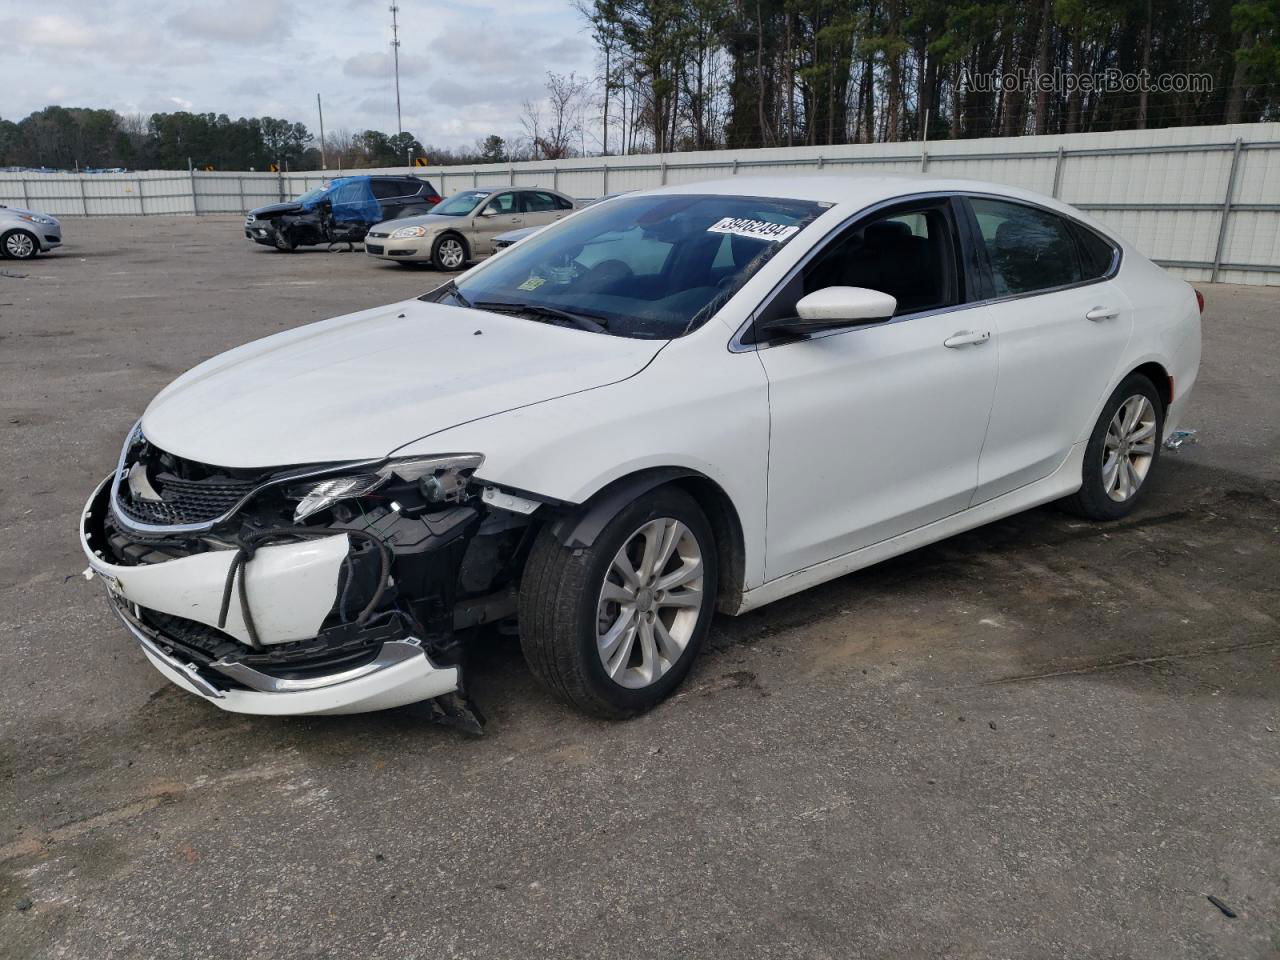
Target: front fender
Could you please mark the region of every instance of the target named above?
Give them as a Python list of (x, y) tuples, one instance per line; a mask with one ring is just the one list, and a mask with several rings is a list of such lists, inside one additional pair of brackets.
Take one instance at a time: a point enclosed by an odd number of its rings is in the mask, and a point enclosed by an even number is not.
[[(755, 352), (731, 353), (710, 339), (687, 338), (671, 342), (645, 369), (626, 380), (478, 420), (434, 434), (396, 451), (397, 457), (468, 449), (486, 456), (476, 479), (572, 504), (584, 504), (614, 482), (637, 475), (671, 478), (702, 475), (723, 489), (741, 520), (745, 557), (744, 577), (748, 589), (763, 580), (765, 503), (767, 484), (769, 423), (767, 380)], [(589, 525), (574, 535), (588, 536)]]

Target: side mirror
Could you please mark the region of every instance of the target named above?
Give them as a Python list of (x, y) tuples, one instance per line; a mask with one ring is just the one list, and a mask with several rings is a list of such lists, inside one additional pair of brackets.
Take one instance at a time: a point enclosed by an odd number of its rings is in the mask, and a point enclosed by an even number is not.
[(494, 208), (488, 206), (479, 213), (479, 217), (493, 217), (498, 215), (498, 211)]
[(762, 323), (759, 329), (766, 334), (789, 334), (799, 336), (828, 330), (886, 321), (892, 317), (897, 307), (896, 298), (883, 292), (860, 287), (834, 286), (815, 291), (800, 299), (796, 305), (796, 316), (778, 318)]

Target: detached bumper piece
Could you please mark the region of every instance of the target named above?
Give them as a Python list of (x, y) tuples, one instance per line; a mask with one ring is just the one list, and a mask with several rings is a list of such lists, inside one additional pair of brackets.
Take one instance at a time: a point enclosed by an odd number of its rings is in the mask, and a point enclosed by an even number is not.
[(310, 676), (282, 676), (262, 672), (242, 662), (219, 660), (202, 667), (182, 658), (170, 639), (145, 623), (117, 594), (112, 594), (113, 607), (121, 620), (137, 640), (150, 663), (171, 682), (229, 712), (263, 715), (334, 715), (374, 711), (445, 696), (457, 690), (459, 679), (457, 667), (439, 668), (432, 663), (415, 637), (382, 642), (373, 658), (338, 671)]

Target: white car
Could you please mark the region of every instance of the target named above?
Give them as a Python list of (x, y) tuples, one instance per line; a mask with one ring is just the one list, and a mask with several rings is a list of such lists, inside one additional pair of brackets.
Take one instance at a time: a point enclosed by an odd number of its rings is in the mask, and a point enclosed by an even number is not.
[(715, 610), (736, 615), (875, 562), (1051, 500), (1098, 521), (1124, 517), (1148, 494), (1163, 440), (1187, 406), (1200, 361), (1200, 297), (1078, 210), (1032, 192), (976, 182), (898, 177), (786, 178), (695, 183), (621, 197), (564, 220), (421, 298), (311, 324), (233, 349), (198, 366), (158, 394), (124, 442), (117, 467), (90, 497), (83, 514), (82, 543), (116, 610), (152, 664), (176, 684), (226, 710), (263, 714), (357, 713), (436, 697), (447, 712), (465, 716), (465, 658), (479, 624), (515, 621), (531, 670), (561, 697), (592, 713), (622, 718), (654, 706), (686, 676)]

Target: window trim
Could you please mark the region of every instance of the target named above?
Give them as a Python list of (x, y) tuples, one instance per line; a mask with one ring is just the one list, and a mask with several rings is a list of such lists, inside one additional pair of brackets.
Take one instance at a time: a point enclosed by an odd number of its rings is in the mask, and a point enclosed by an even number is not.
[[(983, 289), (987, 296), (982, 303), (995, 304), (1079, 288), (1111, 280), (1118, 274), (1123, 258), (1123, 251), (1119, 243), (1075, 217), (1034, 202), (1002, 195), (982, 192), (967, 192), (954, 195), (967, 213), (970, 224), (970, 241), (976, 245), (976, 259), (981, 265), (983, 280)], [(991, 200), (1027, 207), (1058, 217), (1072, 226), (1087, 230), (1104, 241), (1112, 250), (1112, 258), (1107, 271), (1101, 276), (1020, 293), (1000, 295), (995, 294), (994, 276), (986, 244), (978, 226), (976, 214), (968, 201), (972, 198)], [(1072, 240), (1072, 245), (1083, 271), (1083, 261), (1074, 230), (1069, 230)]]
[[(971, 272), (973, 265), (969, 262), (963, 228), (955, 209), (957, 195), (949, 191), (930, 191), (888, 198), (860, 209), (834, 226), (806, 252), (803, 256), (765, 296), (735, 332), (727, 346), (731, 353), (745, 353), (782, 346), (799, 341), (789, 340), (745, 342), (744, 338), (754, 326), (757, 318), (788, 285), (842, 234), (859, 221), (887, 209), (921, 201), (942, 200), (950, 210), (950, 222), (956, 235), (952, 239), (952, 244), (959, 244), (958, 280), (961, 290), (957, 293), (962, 296), (972, 291), (974, 278)], [(961, 303), (904, 314), (885, 320), (834, 329), (806, 335), (804, 342), (861, 331), (873, 327), (883, 327), (909, 320), (967, 309), (985, 302), (965, 299)]]

